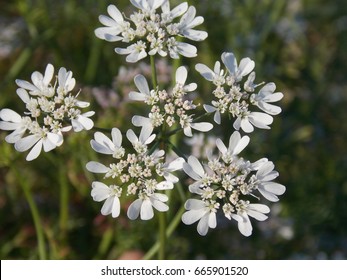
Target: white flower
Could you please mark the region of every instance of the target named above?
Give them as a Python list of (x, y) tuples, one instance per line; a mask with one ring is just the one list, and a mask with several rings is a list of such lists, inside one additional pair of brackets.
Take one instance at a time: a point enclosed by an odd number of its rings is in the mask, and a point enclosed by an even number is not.
[(185, 161), (183, 158), (180, 157), (176, 159), (169, 163), (166, 163), (162, 165), (157, 169), (157, 173), (161, 176), (162, 176), (168, 181), (173, 183), (177, 183), (179, 180), (177, 177), (172, 174), (172, 172), (179, 170), (181, 170)]
[(156, 104), (159, 100), (159, 98), (156, 91), (152, 90), (150, 91), (147, 80), (146, 79), (143, 75), (136, 75), (134, 79), (135, 84), (137, 88), (138, 88), (140, 92), (135, 92), (133, 91), (129, 93), (129, 98), (132, 100), (139, 101), (143, 101), (148, 104), (152, 105)]
[(188, 76), (188, 72), (186, 68), (187, 67), (181, 66), (176, 71), (175, 78), (176, 82), (176, 86), (177, 86), (181, 87), (184, 92), (191, 92), (197, 89), (197, 84), (195, 83), (191, 83), (187, 85), (185, 85)]
[(249, 112), (242, 115), (244, 116), (239, 116), (235, 121), (233, 125), (233, 126), (237, 131), (241, 128), (244, 132), (249, 133), (253, 132), (254, 131), (254, 127), (253, 126), (263, 129), (270, 129), (269, 125), (273, 123), (273, 117), (265, 113), (257, 112)]
[(278, 106), (276, 106), (268, 103), (276, 102), (282, 99), (283, 97), (283, 93), (279, 92), (274, 93), (276, 86), (274, 83), (269, 83), (262, 87), (258, 94), (253, 94), (251, 97), (251, 102), (265, 112), (271, 115), (276, 115), (280, 113), (282, 109)]
[(151, 13), (157, 9), (161, 6), (162, 6), (165, 1), (166, 0), (130, 0), (131, 3), (136, 7), (144, 12)]
[(250, 140), (249, 136), (244, 136), (241, 138), (240, 132), (236, 131), (230, 136), (229, 142), (229, 146), (227, 149), (221, 139), (217, 139), (216, 141), (216, 145), (222, 155), (222, 159), (227, 163), (229, 163), (234, 160), (234, 156), (238, 155), (248, 144)]
[(170, 4), (169, 0), (165, 0), (161, 7), (162, 11), (163, 12), (161, 16), (164, 23), (168, 22), (172, 22), (175, 18), (182, 16), (188, 9), (188, 4), (185, 2), (180, 4), (174, 8), (175, 9), (170, 10)]
[(270, 161), (267, 162), (263, 163), (258, 170), (255, 176), (256, 184), (257, 184), (257, 188), (262, 195), (268, 200), (273, 202), (277, 202), (279, 200), (277, 196), (277, 195), (281, 195), (285, 192), (286, 188), (282, 185), (271, 181), (279, 176), (278, 172), (274, 170), (274, 164)]
[(105, 200), (105, 201), (101, 210), (101, 214), (106, 216), (107, 215), (112, 214), (112, 217), (115, 218), (119, 216), (120, 212), (120, 202), (119, 197), (120, 197), (122, 193), (122, 189), (118, 186), (114, 185), (108, 186), (103, 183), (99, 182), (94, 182), (93, 181), (92, 186), (91, 197), (92, 195), (94, 201), (100, 202)]
[[(73, 90), (76, 84), (76, 81), (72, 76), (73, 73), (71, 71), (67, 71), (64, 67), (62, 67), (59, 69), (58, 76), (58, 86), (57, 91), (58, 93), (62, 93), (65, 95), (69, 92)], [(89, 103), (87, 103), (88, 105), (84, 107), (89, 107)]]
[(122, 31), (123, 33), (124, 24), (124, 20), (122, 14), (117, 8), (115, 5), (110, 5), (107, 7), (107, 11), (111, 18), (107, 16), (101, 15), (99, 17), (99, 21), (107, 27), (101, 27), (96, 29), (95, 31), (95, 35), (99, 38), (108, 41), (112, 42), (124, 40), (122, 36), (118, 36)]
[(151, 134), (153, 130), (154, 129), (150, 126), (145, 126), (147, 125), (143, 126), (140, 133), (139, 138), (137, 137), (132, 129), (129, 129), (126, 134), (126, 135), (128, 139), (132, 144), (135, 150), (139, 153), (145, 153), (147, 150), (147, 145), (153, 142), (156, 136), (156, 134)]
[(93, 116), (95, 113), (94, 111), (90, 111), (85, 113), (77, 115), (77, 117), (73, 118), (71, 118), (71, 123), (73, 128), (75, 132), (79, 132), (83, 130), (89, 130), (93, 128), (94, 124), (94, 123), (89, 117)]
[(165, 194), (155, 193), (149, 196), (148, 196), (144, 194), (140, 194), (140, 197), (133, 202), (129, 207), (127, 213), (129, 219), (133, 220), (137, 219), (140, 214), (141, 221), (142, 220), (148, 220), (152, 219), (154, 215), (153, 208), (154, 208), (160, 212), (165, 212), (170, 208), (164, 203), (168, 201), (168, 197)]
[(191, 137), (193, 136), (192, 131), (192, 129), (203, 132), (207, 132), (211, 130), (213, 127), (214, 126), (210, 123), (206, 122), (193, 123), (193, 121), (192, 116), (188, 116), (186, 115), (182, 117), (181, 116), (180, 123), (186, 136)]
[(127, 55), (126, 60), (126, 61), (130, 63), (134, 63), (146, 57), (147, 55), (146, 49), (146, 45), (144, 42), (140, 41), (138, 41), (138, 42), (131, 45), (124, 49), (125, 48), (115, 48), (116, 53), (120, 54), (121, 55)]
[(29, 94), (35, 96), (41, 95), (45, 96), (50, 97), (54, 95), (54, 89), (50, 84), (51, 80), (52, 80), (54, 72), (54, 68), (52, 64), (48, 64), (46, 68), (45, 73), (44, 75), (37, 71), (33, 72), (32, 76), (31, 77), (32, 83), (23, 80), (17, 79), (16, 82), (18, 86), (25, 90), (29, 90)]
[(207, 233), (209, 228), (216, 228), (217, 224), (216, 216), (216, 212), (219, 207), (219, 203), (211, 203), (207, 201), (203, 201), (195, 199), (188, 199), (185, 204), (185, 209), (189, 210), (182, 215), (182, 220), (185, 225), (190, 225), (198, 221), (197, 230), (200, 235), (205, 236)]
[(265, 214), (269, 213), (270, 211), (269, 207), (265, 205), (261, 204), (252, 204), (242, 201), (240, 201), (240, 208), (237, 212), (237, 214), (231, 214), (231, 217), (238, 222), (238, 228), (241, 233), (245, 236), (249, 236), (253, 233), (252, 232), (253, 229), (250, 221), (249, 216), (254, 218), (259, 221), (263, 221), (267, 219), (268, 218)]
[(206, 39), (208, 35), (207, 32), (203, 31), (194, 30), (193, 28), (194, 28), (198, 25), (202, 24), (204, 22), (204, 18), (200, 16), (196, 17), (195, 16), (196, 14), (196, 10), (194, 6), (190, 6), (186, 14), (183, 15), (178, 25), (179, 33), (181, 35), (191, 40), (196, 41), (202, 41)]
[(219, 109), (213, 106), (204, 104), (203, 106), (206, 112), (209, 113), (215, 113), (214, 116), (214, 120), (217, 124), (221, 124), (221, 113)]
[(241, 81), (243, 77), (249, 75), (247, 74), (251, 73), (255, 66), (255, 65), (254, 61), (249, 58), (245, 58), (241, 59), (240, 63), (238, 66), (236, 58), (233, 53), (229, 52), (231, 53), (224, 52), (222, 55), (222, 60), (224, 64), (227, 68), (229, 72), (234, 78), (236, 82), (237, 82)]
[(0, 129), (10, 131), (14, 130), (13, 131), (13, 132), (7, 136), (6, 135), (5, 141), (12, 144), (16, 142), (22, 138), (27, 130), (32, 120), (28, 117), (22, 117), (17, 113), (14, 111), (10, 109), (5, 108), (0, 111), (0, 119), (4, 120), (0, 122)]
[(175, 38), (169, 38), (167, 44), (167, 45), (169, 52), (171, 58), (175, 59), (179, 59), (179, 55), (181, 55), (189, 58), (196, 57), (197, 55), (197, 48), (194, 46), (190, 44), (182, 42), (177, 41)]
[(224, 84), (225, 82), (225, 74), (224, 70), (221, 69), (221, 65), (219, 61), (218, 60), (215, 64), (214, 69), (212, 70), (207, 66), (203, 64), (200, 63), (196, 64), (195, 69), (207, 80), (213, 82), (216, 86), (220, 86)]
[(49, 152), (59, 146), (63, 143), (63, 137), (61, 133), (55, 133), (47, 132), (40, 128), (39, 128), (37, 132), (26, 137), (22, 138), (15, 142), (15, 149), (20, 152), (23, 152), (31, 149), (26, 158), (27, 161), (31, 161), (37, 158), (40, 154), (43, 148), (45, 152)]
[(113, 157), (118, 159), (123, 157), (125, 153), (125, 151), (123, 147), (122, 146), (122, 135), (119, 129), (117, 128), (113, 128), (111, 132), (112, 137), (112, 141), (106, 136), (102, 133), (97, 131), (94, 135), (94, 139), (96, 140), (91, 140), (91, 145), (94, 150), (99, 153), (112, 155)]
[(189, 186), (189, 189), (192, 193), (201, 194), (200, 190), (198, 189), (202, 186), (206, 186), (209, 182), (209, 177), (207, 173), (197, 158), (193, 156), (189, 156), (188, 161), (183, 163), (183, 169), (186, 174), (192, 178), (195, 182)]

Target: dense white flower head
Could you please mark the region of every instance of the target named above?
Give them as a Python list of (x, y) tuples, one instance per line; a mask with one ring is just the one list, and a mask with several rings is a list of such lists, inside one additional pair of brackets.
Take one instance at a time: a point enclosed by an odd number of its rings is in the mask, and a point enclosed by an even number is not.
[(256, 203), (251, 203), (251, 199), (260, 199), (258, 196), (259, 193), (266, 199), (273, 202), (279, 201), (277, 195), (282, 195), (285, 191), (285, 186), (271, 181), (278, 176), (278, 172), (273, 170), (274, 166), (273, 163), (264, 158), (252, 163), (238, 156), (249, 142), (249, 137), (245, 136), (241, 137), (240, 133), (236, 131), (230, 136), (228, 148), (220, 139), (216, 139), (216, 145), (219, 151), (219, 156), (208, 155), (207, 163), (203, 165), (196, 157), (190, 156), (187, 162), (183, 164), (183, 170), (193, 181), (189, 187), (189, 191), (199, 197), (190, 199), (186, 202), (185, 207), (187, 211), (182, 215), (182, 221), (186, 224), (192, 224), (198, 221), (197, 231), (201, 235), (206, 235), (209, 228), (215, 228), (217, 224), (216, 214), (221, 211), (228, 220), (233, 219), (237, 221), (239, 230), (243, 235), (248, 236), (252, 234), (252, 226), (249, 217), (262, 221), (267, 218), (266, 214), (270, 212), (267, 205)]
[[(272, 115), (276, 115), (281, 112), (281, 108), (275, 105), (269, 103), (280, 101), (283, 97), (282, 92), (275, 92), (276, 87), (274, 83), (265, 84), (258, 93), (255, 93), (256, 88), (263, 84), (254, 84), (256, 73), (252, 72), (255, 66), (254, 61), (249, 58), (242, 58), (239, 64), (233, 53), (226, 52), (222, 54), (221, 59), (226, 69), (222, 69), (219, 61), (216, 62), (213, 70), (203, 64), (197, 64), (196, 69), (205, 79), (213, 83), (216, 88), (212, 91), (215, 98), (210, 105), (204, 105), (205, 110), (209, 113), (214, 113), (214, 121), (219, 124), (221, 123), (221, 115), (227, 114), (235, 119), (233, 126), (236, 130), (242, 130), (247, 133), (253, 132), (255, 127), (263, 129), (269, 129), (273, 121)], [(265, 112), (253, 112), (251, 106), (255, 106)]]
[(100, 132), (96, 132), (91, 143), (92, 148), (97, 152), (102, 154), (111, 155), (113, 159), (112, 163), (106, 165), (94, 161), (88, 162), (86, 166), (88, 171), (99, 174), (103, 174), (105, 179), (112, 179), (116, 183), (109, 186), (101, 182), (94, 182), (91, 194), (95, 201), (101, 202), (105, 200), (101, 213), (104, 215), (112, 214), (113, 218), (119, 216), (120, 199), (122, 194), (126, 192), (126, 196), (134, 196), (138, 197), (130, 204), (127, 214), (130, 219), (136, 219), (140, 216), (141, 220), (149, 220), (154, 216), (153, 208), (161, 212), (167, 211), (169, 208), (165, 203), (168, 199), (167, 195), (159, 192), (159, 191), (172, 189), (179, 179), (172, 172), (182, 169), (184, 158), (177, 158), (170, 162), (165, 162), (165, 152), (149, 146), (154, 140), (156, 135), (152, 133), (154, 129), (150, 126), (143, 126), (138, 137), (132, 129), (127, 130), (126, 136), (133, 149), (133, 153), (127, 152), (122, 145), (122, 134), (118, 128), (113, 128), (111, 134), (112, 140)]
[(132, 123), (136, 126), (146, 126), (159, 127), (165, 124), (169, 127), (171, 127), (175, 124), (179, 124), (183, 130), (184, 134), (189, 137), (193, 137), (192, 129), (204, 132), (210, 131), (213, 127), (213, 125), (207, 122), (194, 122), (193, 116), (195, 115), (188, 113), (198, 107), (188, 97), (188, 93), (195, 91), (197, 87), (196, 83), (186, 84), (188, 74), (187, 70), (183, 65), (176, 70), (175, 85), (171, 91), (161, 90), (159, 88), (150, 90), (148, 83), (145, 77), (141, 75), (137, 75), (134, 80), (139, 92), (132, 91), (129, 95), (129, 98), (136, 101), (141, 101), (152, 107), (147, 117), (139, 116), (135, 115), (132, 119)]
[[(186, 2), (180, 4), (171, 10), (169, 0), (130, 0), (131, 4), (139, 10), (130, 15), (129, 19), (124, 17), (115, 5), (109, 5), (107, 11), (109, 16), (101, 15), (98, 20), (105, 26), (95, 29), (95, 35), (99, 38), (107, 41), (114, 42), (120, 41), (131, 44), (125, 48), (119, 47), (115, 48), (116, 53), (123, 55), (127, 55), (126, 62), (134, 63), (144, 58), (148, 55), (152, 56), (158, 54), (163, 57), (169, 55), (171, 58), (178, 59), (180, 55), (187, 57), (193, 57), (197, 56), (197, 50), (195, 46), (178, 40), (177, 36), (184, 37), (193, 41), (201, 41), (207, 39), (207, 32), (193, 29), (197, 26), (203, 23), (204, 19), (200, 16), (196, 17), (196, 10), (192, 5), (190, 8)], [(161, 13), (158, 9), (161, 8)]]
[(71, 91), (74, 89), (76, 82), (72, 76), (72, 72), (67, 70), (63, 67), (59, 69), (57, 79), (53, 84), (52, 80), (54, 73), (54, 67), (48, 63), (44, 75), (36, 71), (31, 75), (31, 82), (17, 79), (16, 83), (19, 87), (16, 92), (25, 105), (26, 110), (22, 116), (10, 109), (5, 108), (0, 111), (0, 129), (5, 130), (14, 131), (4, 139), (9, 143), (14, 144), (16, 150), (22, 152), (30, 150), (26, 158), (29, 162), (38, 157), (42, 150), (48, 152), (63, 144), (63, 133), (72, 129), (76, 132), (83, 130), (90, 130), (94, 125), (90, 117), (94, 115), (93, 111), (82, 113), (81, 110), (89, 106), (88, 102), (81, 101), (77, 99), (78, 94), (74, 95)]

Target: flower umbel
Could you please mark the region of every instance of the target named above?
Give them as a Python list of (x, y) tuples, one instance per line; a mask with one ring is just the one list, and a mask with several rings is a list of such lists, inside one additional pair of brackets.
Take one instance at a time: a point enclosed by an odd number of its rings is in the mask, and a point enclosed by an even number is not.
[(57, 81), (52, 84), (52, 80), (54, 73), (54, 67), (48, 63), (44, 75), (36, 71), (32, 74), (31, 78), (32, 82), (21, 80), (15, 80), (18, 86), (17, 93), (20, 98), (24, 103), (27, 111), (22, 116), (10, 109), (5, 108), (0, 111), (0, 129), (5, 130), (14, 131), (4, 139), (9, 143), (14, 144), (17, 151), (22, 152), (31, 149), (26, 158), (29, 161), (36, 159), (42, 151), (48, 152), (63, 144), (63, 133), (72, 129), (76, 132), (83, 130), (90, 130), (94, 124), (90, 117), (94, 114), (93, 110), (82, 114), (81, 110), (89, 106), (88, 102), (81, 101), (77, 99), (79, 93), (75, 95), (71, 92), (75, 86), (75, 80), (72, 76), (72, 72), (68, 71), (64, 68), (60, 68), (58, 74)]
[(258, 192), (267, 199), (274, 202), (279, 200), (277, 195), (282, 195), (285, 191), (285, 187), (277, 183), (271, 181), (278, 176), (278, 172), (274, 171), (274, 167), (273, 163), (264, 158), (256, 162), (250, 163), (237, 155), (247, 146), (250, 137), (246, 136), (241, 137), (240, 133), (236, 131), (231, 135), (228, 149), (220, 139), (215, 140), (219, 151), (219, 157), (213, 157), (209, 155), (208, 163), (204, 168), (197, 158), (190, 156), (187, 163), (184, 163), (183, 168), (186, 174), (196, 181), (189, 186), (190, 192), (200, 196), (200, 199), (189, 199), (186, 203), (185, 207), (187, 211), (183, 214), (182, 221), (186, 224), (191, 224), (198, 221), (198, 232), (202, 235), (206, 235), (209, 228), (215, 228), (217, 224), (216, 218), (216, 214), (219, 210), (223, 211), (225, 217), (230, 220), (232, 218), (236, 220), (240, 231), (243, 235), (248, 236), (252, 234), (252, 226), (249, 219), (249, 216), (261, 221), (267, 219), (266, 214), (270, 212), (268, 206), (259, 203), (254, 204), (249, 201), (253, 198), (260, 199), (256, 196)]
[[(233, 125), (236, 130), (242, 129), (245, 133), (250, 133), (254, 131), (254, 127), (265, 129), (270, 129), (269, 125), (274, 121), (272, 115), (276, 115), (281, 112), (281, 108), (268, 103), (276, 102), (282, 99), (283, 95), (281, 92), (274, 92), (276, 88), (275, 83), (269, 83), (263, 86), (259, 93), (254, 93), (257, 87), (263, 84), (254, 84), (255, 76), (255, 72), (252, 72), (255, 66), (254, 61), (249, 58), (244, 58), (238, 63), (233, 53), (223, 53), (221, 57), (223, 63), (227, 69), (221, 69), (221, 63), (218, 61), (216, 62), (213, 70), (203, 64), (197, 64), (196, 69), (205, 79), (213, 83), (215, 87), (213, 94), (216, 99), (212, 101), (212, 105), (204, 105), (205, 110), (209, 113), (214, 113), (214, 119), (216, 123), (221, 124), (221, 115), (227, 114), (235, 118)], [(250, 109), (252, 105), (256, 106), (264, 112), (255, 112)], [(247, 76), (247, 80), (243, 79)]]
[(128, 209), (127, 214), (130, 219), (137, 219), (139, 215), (142, 220), (147, 220), (152, 219), (154, 215), (153, 208), (161, 212), (166, 212), (169, 208), (165, 203), (168, 199), (167, 195), (157, 192), (159, 191), (172, 189), (174, 185), (179, 179), (170, 172), (182, 169), (183, 162), (183, 158), (178, 158), (168, 164), (164, 160), (165, 152), (162, 150), (149, 149), (149, 146), (156, 137), (151, 126), (143, 126), (138, 138), (133, 130), (129, 129), (126, 134), (127, 138), (132, 145), (134, 152), (128, 154), (122, 146), (122, 135), (119, 129), (115, 128), (112, 129), (112, 140), (102, 133), (98, 132), (94, 134), (94, 140), (91, 141), (91, 146), (96, 152), (113, 156), (114, 161), (107, 166), (101, 163), (93, 161), (89, 162), (86, 167), (90, 172), (104, 174), (104, 178), (112, 178), (115, 182), (115, 184), (108, 186), (100, 182), (94, 182), (91, 194), (96, 201), (105, 201), (101, 211), (103, 215), (111, 214), (116, 218), (119, 214), (119, 199), (124, 192), (128, 196), (134, 196), (138, 197), (130, 205)]
[[(125, 43), (131, 43), (127, 48), (115, 48), (116, 53), (123, 55), (127, 55), (126, 62), (134, 63), (144, 58), (148, 55), (152, 56), (158, 54), (163, 57), (169, 55), (171, 58), (178, 59), (180, 55), (187, 57), (194, 57), (198, 54), (195, 46), (178, 40), (177, 36), (186, 38), (193, 41), (201, 41), (207, 38), (207, 32), (193, 29), (198, 25), (202, 24), (204, 20), (201, 16), (195, 17), (196, 13), (195, 7), (190, 6), (185, 2), (171, 10), (170, 5), (168, 0), (131, 0), (132, 5), (139, 10), (130, 15), (129, 19), (125, 19), (122, 14), (115, 5), (109, 5), (107, 9), (109, 16), (101, 15), (99, 20), (105, 27), (96, 28), (95, 34), (98, 38), (112, 42), (121, 41)], [(161, 7), (161, 12), (157, 11)]]

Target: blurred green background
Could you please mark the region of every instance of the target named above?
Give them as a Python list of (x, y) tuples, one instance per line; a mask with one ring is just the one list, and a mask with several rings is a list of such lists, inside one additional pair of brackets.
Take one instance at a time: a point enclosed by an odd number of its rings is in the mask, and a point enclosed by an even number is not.
[[(256, 61), (257, 81), (273, 81), (286, 97), (280, 102), (284, 112), (276, 118), (271, 131), (258, 131), (253, 134), (246, 154), (252, 161), (266, 156), (273, 161), (281, 176), (276, 180), (288, 188), (278, 204), (273, 204), (270, 218), (265, 222), (253, 222), (255, 232), (248, 239), (240, 235), (234, 222), (222, 222), (205, 237), (198, 236), (195, 226), (180, 225), (169, 240), (168, 257), (174, 259), (347, 259), (347, 121), (347, 6), (344, 0), (320, 0), (196, 0), (190, 2), (205, 19), (204, 28), (210, 34), (206, 41), (198, 44), (199, 57), (181, 62), (192, 69), (199, 61), (211, 66), (224, 51), (233, 51), (239, 59), (248, 56)], [(92, 201), (90, 194), (92, 175), (85, 170), (85, 162), (98, 159), (88, 144), (93, 134), (87, 132), (68, 135), (63, 146), (48, 154), (42, 155), (34, 162), (26, 163), (24, 155), (16, 152), (12, 146), (4, 142), (7, 132), (0, 132), (0, 259), (38, 259), (38, 251), (34, 225), (23, 190), (26, 186), (31, 189), (42, 219), (47, 258), (58, 259), (110, 259), (138, 257), (150, 249), (157, 237), (157, 222), (128, 221), (123, 208), (123, 215), (117, 219), (100, 216), (101, 204)], [(106, 6), (112, 3), (128, 14), (129, 1), (55, 0), (1, 0), (0, 5), (0, 108), (12, 108), (21, 113), (24, 109), (15, 92), (15, 78), (29, 80), (32, 72), (36, 70), (43, 72), (47, 63), (72, 70), (84, 99), (89, 100), (97, 113), (94, 119), (97, 126), (127, 128), (129, 118), (140, 110), (139, 105), (127, 103), (127, 93), (133, 86), (131, 81), (138, 70), (112, 51), (117, 44), (101, 41), (94, 36), (94, 29), (100, 26), (97, 15), (106, 14)], [(192, 70), (189, 81), (199, 81), (202, 97), (208, 99), (210, 87)], [(160, 72), (163, 84), (170, 77), (170, 67), (163, 61)], [(232, 124), (227, 124), (223, 129), (226, 136), (230, 136)], [(142, 73), (148, 72), (148, 68), (143, 62), (140, 66)], [(180, 1), (171, 1), (175, 5)]]

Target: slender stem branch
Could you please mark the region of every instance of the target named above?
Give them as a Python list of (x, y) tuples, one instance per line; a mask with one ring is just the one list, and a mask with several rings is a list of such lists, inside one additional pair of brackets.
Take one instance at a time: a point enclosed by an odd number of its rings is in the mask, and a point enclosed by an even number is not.
[[(185, 210), (183, 205), (182, 205), (171, 222), (168, 226), (166, 230), (166, 238), (169, 238), (173, 233), (179, 224), (181, 220), (181, 217), (183, 213)], [(161, 240), (157, 241), (145, 255), (143, 258), (144, 260), (148, 260), (152, 258), (159, 250), (160, 246), (160, 241)]]
[(150, 56), (150, 60), (151, 68), (152, 77), (153, 89), (156, 89), (158, 86), (157, 74), (155, 62), (155, 58), (152, 54), (152, 56)]
[(30, 187), (28, 183), (22, 176), (20, 172), (13, 166), (12, 165), (12, 170), (13, 170), (19, 182), (19, 183), (23, 190), (25, 196), (28, 203), (29, 207), (34, 223), (38, 245), (38, 250), (39, 258), (44, 261), (47, 257), (46, 253), (46, 249), (44, 237), (44, 232), (39, 212), (31, 191)]
[(60, 210), (59, 216), (60, 238), (60, 242), (65, 242), (68, 227), (69, 205), (69, 188), (68, 183), (66, 178), (67, 174), (66, 173), (66, 169), (63, 163), (61, 163), (59, 167), (60, 169), (59, 179), (60, 185), (60, 207), (59, 212)]
[(167, 223), (166, 218), (166, 214), (165, 212), (161, 212), (160, 214), (159, 212), (159, 234), (160, 246), (158, 254), (158, 259), (161, 260), (165, 260), (166, 254), (166, 229)]

